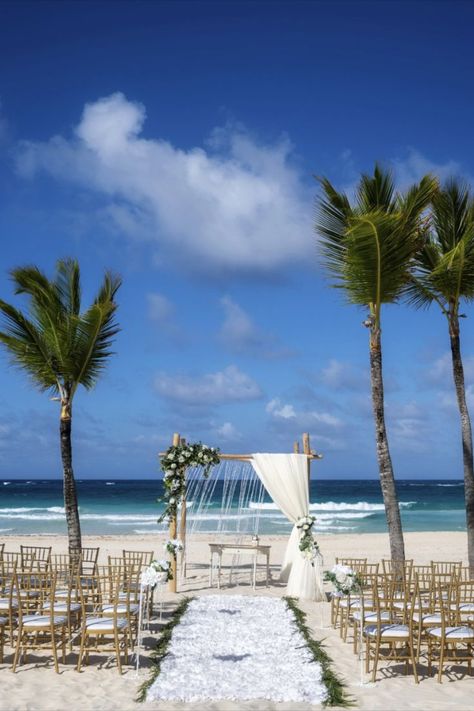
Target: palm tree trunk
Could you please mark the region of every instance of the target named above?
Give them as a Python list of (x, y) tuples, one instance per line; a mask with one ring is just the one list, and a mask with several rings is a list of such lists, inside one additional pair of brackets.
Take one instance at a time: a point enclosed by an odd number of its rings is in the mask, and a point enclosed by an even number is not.
[(68, 535), (68, 545), (70, 558), (72, 565), (78, 565), (80, 560), (81, 552), (81, 532), (76, 489), (72, 462), (71, 425), (72, 421), (71, 408), (70, 402), (62, 405), (60, 423), (60, 439), (61, 455), (63, 467), (63, 485), (64, 501)]
[(474, 477), (472, 431), (470, 418), (466, 400), (464, 373), (460, 345), (459, 322), (457, 314), (451, 314), (449, 320), (453, 375), (461, 422), (464, 478), (464, 483), (468, 548), (468, 559), (471, 575), (474, 575)]
[(384, 394), (382, 368), (381, 335), (380, 328), (375, 325), (371, 328), (370, 341), (370, 362), (373, 411), (376, 431), (376, 444), (381, 486), (386, 514), (392, 560), (399, 561), (405, 561), (405, 552), (398, 497), (396, 489), (392, 463), (389, 449), (385, 422), (384, 405)]

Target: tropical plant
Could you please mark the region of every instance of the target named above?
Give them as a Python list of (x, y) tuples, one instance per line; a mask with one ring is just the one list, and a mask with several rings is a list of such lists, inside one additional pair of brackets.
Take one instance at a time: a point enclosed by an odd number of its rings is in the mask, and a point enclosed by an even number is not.
[(93, 387), (101, 374), (111, 353), (111, 344), (119, 329), (114, 318), (117, 305), (114, 299), (121, 282), (120, 278), (107, 272), (93, 304), (81, 313), (80, 269), (77, 260), (65, 259), (57, 262), (55, 279), (50, 280), (35, 265), (12, 270), (11, 275), (16, 294), (24, 294), (28, 299), (28, 310), (24, 312), (0, 299), (0, 314), (4, 326), (0, 333), (0, 341), (9, 353), (12, 363), (27, 372), (33, 382), (41, 391), (51, 393), (60, 403), (60, 445), (63, 469), (64, 501), (71, 559), (77, 563), (81, 552), (81, 532), (72, 459), (71, 430), (73, 400), (78, 387), (82, 385), (88, 390)]
[(451, 179), (433, 195), (430, 223), (427, 227), (427, 239), (416, 257), (413, 277), (407, 293), (409, 303), (418, 308), (428, 307), (435, 302), (447, 320), (451, 349), (452, 369), (461, 425), (469, 567), (474, 575), (474, 478), (472, 434), (470, 417), (466, 399), (466, 392), (460, 342), (460, 319), (464, 315), (459, 313), (463, 301), (470, 302), (474, 299), (474, 200), (467, 185), (458, 180)]
[(420, 244), (424, 212), (428, 206), (436, 186), (436, 180), (428, 175), (403, 194), (396, 192), (392, 174), (376, 164), (373, 176), (362, 175), (356, 189), (355, 197), (352, 204), (345, 193), (337, 191), (326, 178), (319, 179), (323, 191), (317, 203), (316, 225), (322, 262), (331, 278), (333, 286), (344, 290), (349, 303), (368, 308), (369, 313), (364, 325), (369, 329), (370, 363), (372, 402), (376, 433), (376, 446), (380, 478), (389, 534), (392, 560), (404, 560), (404, 544), (398, 500), (385, 422), (381, 332), (382, 305), (398, 301), (409, 278), (409, 265)]

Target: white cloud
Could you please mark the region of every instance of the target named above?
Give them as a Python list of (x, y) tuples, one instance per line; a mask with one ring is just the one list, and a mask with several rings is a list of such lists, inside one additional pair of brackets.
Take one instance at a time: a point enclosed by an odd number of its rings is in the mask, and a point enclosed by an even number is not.
[(71, 181), (103, 195), (107, 200), (106, 214), (121, 230), (134, 237), (146, 233), (155, 242), (158, 253), (196, 270), (272, 271), (296, 262), (302, 263), (314, 258), (311, 219), (311, 186), (305, 187), (299, 172), (291, 161), (292, 147), (286, 138), (273, 145), (262, 145), (237, 126), (228, 126), (214, 132), (206, 151), (199, 147), (183, 150), (160, 138), (144, 138), (141, 134), (146, 115), (144, 105), (127, 100), (123, 94), (116, 93), (85, 106), (81, 120), (72, 139), (54, 135), (48, 142), (22, 142), (17, 157), (18, 171), (26, 177), (44, 171), (63, 181)]
[(240, 354), (251, 355), (269, 359), (286, 358), (294, 355), (294, 351), (278, 345), (278, 340), (273, 334), (266, 332), (258, 327), (246, 311), (229, 296), (225, 296), (219, 301), (224, 311), (224, 320), (218, 335), (218, 339), (227, 349)]
[(242, 435), (232, 422), (224, 422), (221, 426), (217, 428), (217, 433), (220, 437), (226, 441), (235, 441), (240, 440)]
[(273, 398), (266, 406), (266, 412), (274, 418), (278, 420), (295, 420), (304, 428), (315, 424), (327, 426), (331, 428), (338, 428), (342, 426), (342, 421), (338, 418), (329, 413), (312, 410), (304, 411), (298, 411), (292, 404), (286, 403), (282, 403), (279, 398)]
[(437, 163), (425, 157), (418, 150), (410, 149), (406, 158), (395, 158), (392, 162), (399, 188), (405, 189), (414, 183), (419, 181), (426, 173), (431, 173), (439, 177), (442, 183), (448, 178), (459, 174), (463, 171), (461, 166), (457, 161), (450, 160), (445, 163)]
[[(426, 378), (431, 382), (438, 384), (444, 383), (450, 386), (453, 385), (452, 360), (450, 352), (447, 352), (435, 360), (426, 372)], [(474, 380), (474, 356), (468, 356), (463, 358), (463, 366), (465, 378), (467, 382)]]
[(258, 399), (262, 396), (262, 392), (258, 384), (248, 375), (239, 370), (236, 366), (230, 365), (222, 371), (206, 374), (199, 377), (192, 377), (188, 375), (171, 375), (163, 373), (157, 376), (155, 380), (155, 390), (166, 399), (192, 405), (201, 405), (205, 406), (225, 403), (235, 401), (246, 401)]
[(291, 404), (282, 404), (278, 398), (274, 398), (268, 403), (266, 407), (266, 412), (273, 416), (278, 418), (287, 419), (296, 418), (296, 412), (294, 408)]

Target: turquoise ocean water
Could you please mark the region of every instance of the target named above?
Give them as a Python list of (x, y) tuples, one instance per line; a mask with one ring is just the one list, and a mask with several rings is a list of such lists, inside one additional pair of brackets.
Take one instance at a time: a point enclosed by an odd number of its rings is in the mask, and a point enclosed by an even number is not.
[[(90, 480), (77, 482), (83, 534), (153, 534), (164, 529), (164, 524), (156, 524), (162, 507), (156, 500), (162, 493), (162, 482), (158, 480)], [(386, 526), (380, 487), (378, 481), (326, 480), (311, 480), (311, 513), (317, 517), (316, 532), (320, 535), (326, 533), (357, 533), (386, 531)], [(62, 496), (62, 482), (58, 480), (6, 480), (0, 481), (0, 538), (12, 534), (61, 534), (66, 532)], [(414, 481), (404, 480), (397, 483), (404, 531), (465, 531), (463, 484), (457, 481)], [(250, 533), (256, 530), (263, 534), (287, 534), (292, 527), (267, 496), (262, 500), (252, 500), (251, 495), (244, 508), (239, 501), (241, 493), (237, 482), (233, 499), (225, 517), (221, 514), (224, 482), (217, 480), (208, 507), (200, 509), (196, 501), (187, 503), (188, 529), (201, 533), (213, 531)]]

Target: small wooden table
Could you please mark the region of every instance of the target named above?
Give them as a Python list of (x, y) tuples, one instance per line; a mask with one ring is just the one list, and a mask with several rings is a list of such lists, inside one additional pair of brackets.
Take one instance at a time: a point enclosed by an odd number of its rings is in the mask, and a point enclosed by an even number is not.
[(233, 555), (248, 555), (253, 558), (253, 572), (252, 579), (253, 589), (255, 589), (256, 585), (257, 559), (259, 555), (265, 556), (266, 560), (266, 587), (269, 586), (270, 558), (270, 554), (271, 546), (256, 544), (238, 544), (216, 543), (210, 543), (210, 568), (209, 585), (213, 588), (213, 581), (214, 557), (217, 556), (217, 586), (220, 590), (220, 584), (222, 557), (224, 553), (230, 553)]

